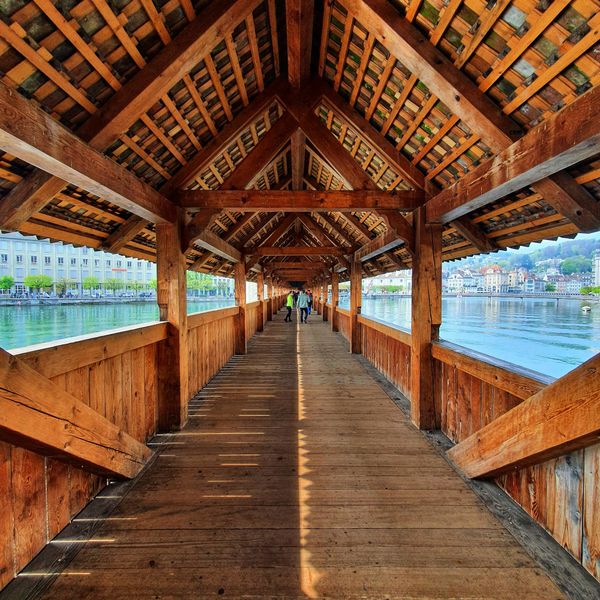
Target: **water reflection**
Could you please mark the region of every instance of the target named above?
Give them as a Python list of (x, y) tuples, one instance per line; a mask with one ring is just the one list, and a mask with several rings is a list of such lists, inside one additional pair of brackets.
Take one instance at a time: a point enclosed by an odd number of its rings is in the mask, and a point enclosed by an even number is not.
[[(141, 303), (103, 304), (19, 306), (0, 306), (0, 347), (7, 349), (16, 348), (49, 341), (153, 321), (158, 319), (158, 306), (151, 301)], [(222, 300), (218, 301), (200, 301), (188, 302), (188, 312), (191, 313), (220, 308), (233, 305), (233, 300)]]
[[(550, 376), (559, 377), (600, 351), (600, 305), (594, 304), (590, 313), (584, 314), (581, 310), (582, 302), (575, 300), (492, 298), (444, 298), (443, 303), (443, 322), (440, 335), (446, 340)], [(381, 299), (363, 299), (363, 315), (370, 316), (410, 329), (411, 308), (409, 298)], [(347, 307), (342, 300), (340, 306)]]

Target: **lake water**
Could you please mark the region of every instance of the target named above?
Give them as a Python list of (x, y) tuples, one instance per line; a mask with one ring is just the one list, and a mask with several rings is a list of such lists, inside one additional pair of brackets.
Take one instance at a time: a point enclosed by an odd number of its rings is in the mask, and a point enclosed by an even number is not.
[[(591, 303), (592, 311), (586, 315), (581, 311), (582, 301), (570, 300), (493, 298), (444, 298), (443, 303), (443, 323), (440, 336), (446, 340), (550, 376), (559, 377), (600, 351), (600, 303)], [(153, 303), (127, 303), (123, 304), (95, 305), (26, 306), (0, 307), (0, 347), (8, 349), (135, 324), (152, 321), (158, 319), (158, 307)], [(410, 325), (410, 298), (379, 299), (363, 299), (363, 314), (409, 329)], [(188, 302), (188, 309), (190, 313), (233, 305), (232, 299), (212, 302)], [(341, 299), (340, 306), (347, 306), (347, 300)]]
[[(154, 302), (137, 302), (117, 304), (88, 304), (21, 306), (0, 306), (0, 347), (7, 349), (17, 348), (63, 338), (77, 336), (135, 324), (157, 321), (159, 317), (158, 305)], [(188, 314), (235, 305), (233, 299), (229, 300), (205, 301), (188, 301)]]
[[(583, 313), (580, 308), (586, 303), (579, 300), (530, 299), (508, 298), (468, 297), (459, 298), (449, 297), (443, 299), (443, 323), (440, 330), (440, 337), (445, 340), (553, 377), (560, 377), (600, 351), (600, 303), (588, 303), (592, 308), (591, 313)], [(363, 299), (362, 313), (410, 330), (410, 298), (388, 298)], [(340, 299), (340, 306), (347, 307), (347, 299)]]

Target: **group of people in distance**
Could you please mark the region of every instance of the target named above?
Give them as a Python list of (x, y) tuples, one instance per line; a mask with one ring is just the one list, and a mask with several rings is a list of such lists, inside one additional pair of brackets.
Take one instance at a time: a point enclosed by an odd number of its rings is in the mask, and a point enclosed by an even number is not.
[(313, 301), (313, 295), (311, 290), (290, 290), (286, 300), (286, 305), (287, 313), (284, 322), (292, 322), (292, 310), (295, 308), (300, 312), (300, 322), (306, 324), (308, 317), (312, 311)]

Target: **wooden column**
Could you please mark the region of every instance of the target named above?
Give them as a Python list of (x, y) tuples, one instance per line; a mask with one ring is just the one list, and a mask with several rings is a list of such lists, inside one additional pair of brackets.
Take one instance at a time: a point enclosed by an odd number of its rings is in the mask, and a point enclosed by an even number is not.
[(182, 213), (177, 224), (157, 223), (156, 228), (157, 250), (157, 297), (160, 320), (168, 321), (168, 337), (159, 347), (159, 369), (158, 374), (159, 396), (159, 430), (166, 431), (182, 428), (186, 423), (189, 397), (188, 372), (188, 333), (187, 320), (185, 259), (181, 249)]
[(239, 308), (239, 312), (236, 318), (235, 331), (235, 354), (246, 354), (246, 272), (245, 263), (243, 260), (235, 263), (234, 270), (235, 292), (234, 290), (235, 303)]
[(332, 278), (331, 283), (332, 287), (331, 316), (331, 328), (333, 332), (339, 331), (339, 322), (337, 309), (338, 305), (339, 297), (339, 277), (338, 273), (334, 271), (332, 274)]
[(320, 288), (320, 300), (322, 307), (322, 311), (323, 321), (328, 322), (327, 294), (327, 283), (322, 280)]
[(257, 316), (257, 332), (262, 332), (264, 329), (264, 276), (262, 272), (259, 272), (257, 276), (257, 296), (259, 303), (258, 311)]
[(274, 290), (273, 286), (272, 277), (267, 275), (267, 321), (272, 321), (273, 317), (273, 294)]
[(362, 297), (362, 263), (358, 260), (354, 259), (351, 266), (350, 283), (350, 351), (353, 353), (361, 353), (361, 338), (360, 325), (358, 322), (358, 317), (361, 313)]
[(434, 390), (434, 374), (431, 342), (439, 338), (439, 328), (441, 324), (441, 278), (442, 274), (441, 263), (442, 226), (438, 224), (425, 224), (425, 210), (421, 208), (415, 211), (414, 227), (415, 231), (415, 253), (412, 266), (412, 318), (411, 337), (412, 341), (411, 358), (411, 416), (414, 423), (421, 429), (435, 429), (438, 425), (435, 413)]

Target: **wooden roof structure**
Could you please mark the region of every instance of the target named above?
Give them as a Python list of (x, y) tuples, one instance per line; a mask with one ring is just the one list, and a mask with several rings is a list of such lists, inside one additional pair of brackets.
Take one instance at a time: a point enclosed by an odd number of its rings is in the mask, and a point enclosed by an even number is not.
[(305, 280), (335, 268), (343, 274), (351, 254), (361, 261), (367, 277), (411, 266), (412, 212), (421, 209), (429, 222), (443, 223), (442, 254), (443, 261), (600, 228), (600, 150), (597, 118), (600, 69), (600, 3), (596, 0), (335, 0), (7, 0), (0, 5), (0, 228), (151, 260), (156, 258), (156, 222), (181, 220), (188, 269), (228, 275), (238, 260), (283, 280)]

